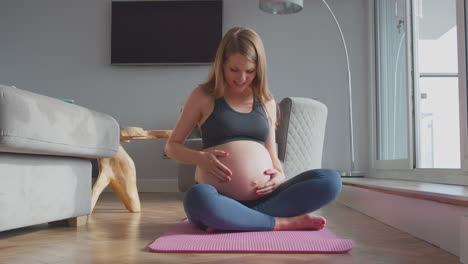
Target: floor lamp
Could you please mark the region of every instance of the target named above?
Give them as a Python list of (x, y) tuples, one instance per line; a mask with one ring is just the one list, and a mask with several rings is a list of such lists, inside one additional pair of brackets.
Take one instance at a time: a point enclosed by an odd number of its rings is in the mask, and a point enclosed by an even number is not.
[[(322, 0), (329, 12), (333, 18), (340, 33), (346, 57), (348, 78), (348, 88), (349, 110), (350, 141), (351, 162), (349, 171), (340, 171), (341, 177), (363, 177), (364, 173), (360, 171), (356, 171), (355, 164), (354, 132), (353, 126), (352, 101), (352, 97), (351, 76), (349, 59), (347, 47), (340, 25), (336, 17), (326, 0)], [(303, 6), (303, 0), (259, 0), (259, 8), (263, 11), (272, 14), (291, 14), (296, 13), (302, 10)]]

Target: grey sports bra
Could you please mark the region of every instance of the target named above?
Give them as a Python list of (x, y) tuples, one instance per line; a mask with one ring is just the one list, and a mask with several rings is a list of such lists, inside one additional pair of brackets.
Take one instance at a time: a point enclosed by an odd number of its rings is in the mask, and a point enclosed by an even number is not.
[(213, 111), (202, 125), (201, 131), (204, 149), (226, 143), (231, 141), (242, 140), (252, 140), (264, 144), (269, 134), (269, 128), (267, 116), (263, 107), (255, 97), (253, 110), (248, 113), (242, 113), (235, 110), (230, 107), (223, 97), (220, 98), (215, 100), (215, 105)]

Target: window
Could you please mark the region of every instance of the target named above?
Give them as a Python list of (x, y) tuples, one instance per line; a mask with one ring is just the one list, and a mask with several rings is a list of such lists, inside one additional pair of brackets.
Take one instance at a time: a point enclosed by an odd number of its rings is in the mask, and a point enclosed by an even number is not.
[(408, 27), (406, 18), (407, 9), (404, 1), (399, 1), (377, 0), (376, 11), (377, 23), (376, 27), (377, 51), (377, 100), (376, 104), (377, 108), (377, 161), (387, 161), (385, 162), (377, 162), (377, 165), (385, 165), (389, 168), (409, 169), (412, 167), (411, 150), (412, 139), (409, 134), (411, 126), (412, 118), (410, 114), (411, 108), (411, 102), (409, 101), (411, 88), (411, 81), (408, 69), (411, 69), (411, 51), (408, 47), (409, 39), (407, 31)]
[(416, 168), (460, 168), (460, 142), (458, 76), (457, 28), (456, 17), (456, 0), (418, 0), (418, 4), (415, 4), (413, 34), (414, 46), (415, 110), (415, 116)]
[(465, 0), (375, 0), (374, 5), (375, 31), (376, 85), (374, 106), (376, 111), (374, 132), (376, 136), (373, 143), (375, 151), (373, 166), (377, 176), (398, 170), (401, 178), (412, 177), (415, 170), (425, 169), (426, 175), (437, 171), (440, 175), (440, 169), (446, 169), (457, 176), (463, 175), (460, 168), (466, 168), (468, 163), (465, 159), (466, 125), (467, 109), (466, 105), (465, 24)]

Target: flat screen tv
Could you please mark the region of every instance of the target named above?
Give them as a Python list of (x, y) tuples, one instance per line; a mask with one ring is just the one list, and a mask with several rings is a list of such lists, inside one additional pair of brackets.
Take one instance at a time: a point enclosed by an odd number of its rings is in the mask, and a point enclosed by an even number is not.
[(180, 1), (175, 0), (171, 1), (112, 1), (111, 36), (111, 65), (156, 65), (160, 64), (171, 65), (185, 64), (189, 65), (198, 64), (209, 64), (213, 62), (217, 47), (222, 37), (222, 0), (196, 1)]

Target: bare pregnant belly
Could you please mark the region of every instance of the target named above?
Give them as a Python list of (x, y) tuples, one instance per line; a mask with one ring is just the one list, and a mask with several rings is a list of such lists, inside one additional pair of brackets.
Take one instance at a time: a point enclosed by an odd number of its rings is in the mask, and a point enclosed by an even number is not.
[(218, 179), (211, 175), (209, 175), (199, 167), (196, 168), (195, 179), (198, 183), (209, 184), (216, 188), (219, 193), (234, 199), (242, 201), (258, 199), (259, 197), (255, 192), (257, 186), (261, 186), (270, 179), (270, 176), (263, 174), (265, 170), (273, 168), (272, 161), (268, 151), (263, 145), (254, 141), (240, 140), (226, 143), (221, 145), (206, 149), (207, 150), (215, 149), (225, 151), (229, 153), (229, 157), (218, 157), (219, 160), (232, 171), (231, 182), (224, 182), (220, 183)]

